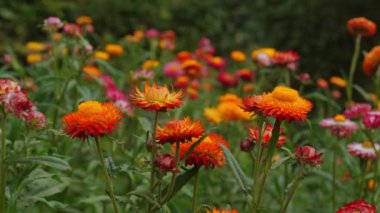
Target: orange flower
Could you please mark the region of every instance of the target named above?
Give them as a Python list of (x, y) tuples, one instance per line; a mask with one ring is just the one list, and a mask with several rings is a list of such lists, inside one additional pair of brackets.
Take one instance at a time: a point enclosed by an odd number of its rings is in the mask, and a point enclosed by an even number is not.
[(334, 85), (342, 88), (346, 87), (347, 83), (344, 79), (337, 76), (332, 76), (330, 79), (330, 83)]
[(217, 108), (205, 108), (204, 111), (204, 115), (207, 120), (213, 123), (218, 124), (222, 122), (222, 117), (220, 113)]
[(364, 73), (369, 76), (373, 75), (379, 68), (380, 64), (380, 45), (373, 47), (371, 50), (365, 57), (362, 67)]
[(201, 121), (197, 120), (192, 123), (189, 117), (184, 118), (186, 119), (180, 120), (175, 120), (169, 121), (166, 125), (162, 127), (158, 126), (157, 127), (156, 139), (163, 143), (167, 142), (171, 143), (180, 142), (186, 142), (191, 141), (192, 138), (197, 138), (203, 135), (204, 131), (204, 127), (203, 126), (200, 122)]
[(144, 70), (148, 70), (158, 67), (160, 64), (161, 63), (157, 60), (149, 59), (145, 61), (144, 62), (142, 65), (142, 69)]
[(250, 118), (252, 113), (246, 112), (242, 109), (240, 107), (241, 103), (242, 105), (242, 100), (237, 95), (233, 94), (227, 94), (225, 95), (220, 97), (220, 101), (219, 104), (217, 108), (221, 116), (223, 121), (227, 122), (231, 121), (244, 120), (249, 120)]
[(167, 85), (161, 86), (157, 86), (154, 82), (151, 88), (148, 83), (145, 83), (145, 89), (143, 94), (136, 86), (135, 91), (131, 95), (131, 102), (135, 104), (140, 108), (151, 111), (153, 110), (160, 111), (167, 111), (167, 109), (173, 109), (180, 106), (183, 102), (182, 100), (183, 94), (182, 90), (175, 92), (170, 92)]
[[(261, 137), (261, 142), (264, 147), (266, 147), (270, 144), (268, 144), (272, 136), (273, 127), (272, 124), (268, 124), (268, 125), (262, 127)], [(249, 131), (248, 135), (253, 141), (255, 144), (259, 139), (259, 132), (258, 128), (249, 127)], [(280, 135), (276, 145), (277, 147), (278, 148), (282, 148), (281, 147), (285, 142), (286, 136), (284, 136)], [(282, 133), (282, 129), (280, 129), (280, 134)]]
[(246, 59), (247, 58), (245, 54), (241, 51), (235, 50), (236, 51), (232, 51), (230, 54), (231, 59), (237, 62), (244, 62)]
[(239, 213), (238, 210), (234, 209), (222, 209), (214, 208), (210, 210), (205, 211), (207, 212), (205, 213)]
[(273, 116), (277, 119), (282, 120), (286, 120), (289, 122), (295, 120), (299, 121), (307, 119), (307, 113), (311, 110), (312, 106), (311, 102), (299, 96), (299, 92), (295, 90), (288, 87), (281, 86), (277, 86), (272, 92), (257, 96), (252, 96), (246, 99), (243, 99), (243, 104), (242, 109), (249, 111), (254, 111), (262, 114), (267, 117), (268, 116)]
[(78, 105), (78, 111), (67, 114), (62, 118), (62, 122), (64, 125), (64, 131), (69, 135), (74, 138), (76, 137), (84, 140), (90, 136), (95, 137), (102, 136), (106, 134), (110, 134), (116, 127), (116, 126), (120, 121), (122, 117), (122, 114), (116, 106), (111, 103), (100, 103), (96, 101), (87, 101)]
[[(223, 137), (218, 135), (214, 133), (210, 133), (203, 141), (194, 148), (193, 152), (189, 155), (185, 161), (185, 164), (188, 165), (200, 166), (204, 165), (206, 169), (210, 167), (213, 168), (214, 166), (219, 167), (225, 165), (225, 156), (219, 144), (221, 144), (228, 147), (228, 143), (223, 138)], [(180, 144), (180, 158), (182, 161), (190, 147), (199, 139), (197, 138), (193, 138), (192, 141), (193, 142), (183, 143)], [(174, 143), (172, 147), (176, 151), (176, 146)]]
[(257, 61), (257, 56), (258, 58), (259, 54), (266, 54), (269, 58), (273, 57), (276, 53), (276, 50), (273, 48), (258, 48), (260, 49), (256, 49), (251, 52), (251, 56), (254, 61)]
[(370, 37), (375, 35), (377, 30), (377, 27), (375, 23), (363, 17), (357, 17), (359, 18), (354, 18), (350, 19), (347, 23), (347, 27), (349, 31), (353, 36), (357, 36)]
[(84, 77), (89, 80), (93, 79), (95, 76), (96, 78), (101, 76), (101, 72), (97, 67), (93, 66), (85, 66), (83, 69), (84, 73)]
[(201, 73), (201, 65), (197, 60), (191, 59), (187, 59), (189, 60), (184, 61), (181, 65), (182, 68), (189, 77), (200, 77)]
[(105, 51), (112, 56), (120, 56), (124, 53), (124, 49), (123, 46), (116, 44), (107, 44), (105, 48)]
[(92, 24), (93, 21), (91, 17), (87, 16), (80, 16), (76, 19), (76, 23), (79, 25), (87, 25)]
[(27, 55), (27, 56), (26, 60), (28, 64), (33, 64), (41, 62), (43, 60), (43, 56), (41, 54), (37, 53), (35, 53), (31, 54)]
[(318, 78), (317, 80), (317, 84), (320, 88), (325, 89), (327, 89), (329, 87), (329, 83), (324, 79), (322, 78)]

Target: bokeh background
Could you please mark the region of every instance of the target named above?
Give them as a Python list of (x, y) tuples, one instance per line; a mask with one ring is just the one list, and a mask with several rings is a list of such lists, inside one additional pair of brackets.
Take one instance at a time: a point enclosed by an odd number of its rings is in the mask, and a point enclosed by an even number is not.
[[(30, 0), (13, 0), (11, 1), (0, 1), (0, 52), (10, 46), (16, 50), (21, 48), (16, 45), (15, 40), (21, 46), (27, 41), (44, 39), (44, 35), (39, 26), (44, 18), (51, 16), (57, 16), (64, 20), (73, 21), (80, 15), (92, 16), (99, 38), (96, 44), (100, 45), (116, 38), (120, 38), (136, 29), (156, 28), (160, 30), (174, 30), (180, 38), (177, 50), (186, 49), (194, 49), (199, 38), (207, 36), (211, 39), (221, 55), (227, 55), (231, 49), (239, 49), (248, 52), (257, 47), (274, 47), (280, 50), (292, 49), (300, 53), (302, 58), (300, 62), (300, 71), (309, 72), (315, 77), (321, 76), (325, 77), (348, 69), (353, 49), (353, 39), (347, 32), (345, 24), (350, 17), (364, 16), (372, 20), (376, 23), (380, 23), (380, 0), (374, 0), (274, 0), (247, 0), (243, 1), (229, 0), (151, 0), (147, 1), (127, 0)], [(367, 51), (373, 46), (380, 43), (378, 36), (362, 43)], [(366, 80), (361, 73), (357, 73), (362, 82)]]

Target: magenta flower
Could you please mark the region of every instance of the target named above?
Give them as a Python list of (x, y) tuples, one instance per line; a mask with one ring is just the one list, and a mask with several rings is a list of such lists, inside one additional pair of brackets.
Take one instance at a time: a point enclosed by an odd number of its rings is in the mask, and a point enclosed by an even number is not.
[(344, 113), (345, 117), (351, 119), (358, 119), (362, 118), (365, 114), (371, 110), (372, 106), (370, 104), (362, 103), (356, 103), (358, 104), (354, 104), (351, 108), (345, 110)]
[[(359, 157), (363, 159), (375, 159), (376, 157), (376, 153), (372, 144), (370, 141), (366, 141), (362, 143), (359, 143), (357, 142), (349, 144), (347, 147), (348, 152), (353, 156), (355, 156)], [(380, 144), (374, 144), (376, 150), (379, 150), (380, 148)]]
[(166, 63), (163, 68), (163, 71), (165, 75), (174, 79), (185, 74), (184, 70), (181, 68), (181, 64), (179, 62), (175, 61), (171, 61), (171, 62)]
[(81, 33), (81, 27), (74, 23), (68, 23), (64, 25), (63, 31), (68, 35), (72, 36), (76, 36), (76, 35)]
[(28, 112), (22, 114), (22, 116), (28, 126), (39, 128), (43, 128), (46, 127), (46, 116), (42, 113), (36, 110), (32, 110)]
[(152, 28), (145, 31), (145, 37), (150, 38), (158, 38), (160, 36), (160, 32), (156, 29)]
[(369, 129), (374, 129), (380, 127), (380, 111), (368, 111), (364, 116), (362, 121), (365, 127)]
[(339, 114), (333, 118), (327, 118), (323, 120), (320, 122), (320, 126), (324, 128), (328, 128), (331, 129), (333, 135), (337, 136), (339, 138), (349, 137), (354, 130), (355, 132), (358, 128), (357, 124), (354, 122), (348, 119), (346, 119), (344, 115)]

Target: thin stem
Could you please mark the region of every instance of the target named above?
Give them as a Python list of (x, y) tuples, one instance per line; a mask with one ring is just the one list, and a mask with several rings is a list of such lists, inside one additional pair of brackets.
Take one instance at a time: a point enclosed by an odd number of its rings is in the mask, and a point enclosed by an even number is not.
[[(156, 148), (156, 128), (158, 119), (158, 115), (159, 111), (155, 111), (155, 115), (153, 129), (152, 140), (151, 159), (151, 170), (150, 187), (150, 191), (153, 196), (155, 195), (155, 191), (156, 175), (155, 165), (156, 153), (157, 146)], [(149, 213), (151, 210), (152, 205), (150, 204), (148, 208)]]
[(97, 137), (95, 137), (95, 142), (97, 150), (97, 152), (100, 162), (103, 172), (106, 182), (109, 195), (111, 199), (114, 210), (115, 213), (118, 213), (118, 210), (115, 196), (114, 194), (113, 185), (108, 173), (105, 163), (104, 159), (100, 146), (99, 141)]
[(375, 204), (376, 195), (375, 197), (376, 192), (375, 187), (376, 189), (376, 184), (378, 177), (378, 170), (379, 162), (380, 150), (378, 149), (377, 149), (372, 136), (372, 133), (369, 131), (364, 130), (364, 132), (367, 137), (371, 143), (372, 147), (376, 154), (376, 156), (374, 168), (374, 187), (372, 197), (372, 204)]
[(197, 190), (198, 181), (199, 177), (198, 179), (199, 174), (198, 176), (199, 171), (197, 171), (194, 178), (195, 178), (194, 181), (193, 195), (192, 200), (192, 213), (196, 213), (196, 200)]
[(334, 213), (335, 211), (335, 206), (336, 200), (335, 202), (336, 186), (336, 147), (334, 144), (333, 155), (333, 160), (332, 164), (333, 168), (332, 175), (333, 178), (332, 183), (332, 209)]
[(258, 123), (258, 141), (255, 143), (258, 143), (257, 157), (255, 162), (253, 178), (254, 181), (252, 190), (251, 191), (251, 195), (253, 203), (254, 208), (255, 210), (255, 203), (254, 203), (256, 199), (257, 189), (259, 185), (259, 170), (261, 159), (261, 155), (262, 145), (261, 141), (262, 139), (262, 135), (263, 121), (261, 118)]
[[(167, 193), (166, 193), (161, 202), (161, 206), (162, 205), (167, 202), (170, 198), (170, 197), (173, 192), (176, 180), (177, 174), (177, 172), (174, 172), (172, 176), (171, 181), (169, 185)], [(177, 141), (176, 144), (176, 150), (175, 155), (177, 169), (179, 166), (179, 158), (180, 146), (180, 142)]]
[(349, 73), (348, 84), (346, 88), (347, 98), (349, 103), (351, 103), (353, 99), (352, 98), (353, 79), (354, 77), (355, 72), (357, 63), (359, 57), (360, 49), (361, 37), (360, 35), (356, 37), (355, 42), (355, 47), (352, 59)]
[(285, 213), (295, 192), (297, 188), (301, 182), (305, 174), (304, 173), (304, 167), (302, 164), (300, 170), (299, 174), (292, 184), (292, 188), (290, 190), (287, 194), (285, 198), (281, 209), (281, 213)]
[(0, 119), (2, 119), (1, 122), (1, 150), (0, 169), (1, 172), (0, 177), (0, 213), (4, 213), (6, 204), (5, 197), (5, 193), (7, 174), (6, 154), (6, 136), (5, 138), (6, 132), (6, 115), (4, 109), (1, 109)]

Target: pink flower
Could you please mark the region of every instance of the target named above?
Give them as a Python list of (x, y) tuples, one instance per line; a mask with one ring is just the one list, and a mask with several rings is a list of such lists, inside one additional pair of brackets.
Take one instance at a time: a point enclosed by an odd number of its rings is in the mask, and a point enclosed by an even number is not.
[(218, 73), (218, 81), (223, 85), (227, 87), (236, 87), (238, 84), (238, 80), (236, 76), (226, 71), (222, 71)]
[(123, 91), (121, 91), (115, 88), (116, 89), (112, 88), (111, 90), (111, 88), (106, 90), (106, 97), (109, 99), (114, 101), (119, 100), (126, 100), (126, 97)]
[(74, 23), (68, 23), (64, 25), (63, 31), (68, 35), (72, 36), (76, 36), (76, 35), (81, 33), (81, 27)]
[(4, 95), (0, 96), (0, 103), (2, 103), (3, 104), (6, 111), (13, 114), (17, 117), (21, 117), (23, 112), (24, 113), (32, 109), (33, 105), (29, 100), (25, 94), (21, 92), (9, 92), (11, 93), (7, 93)]
[(111, 76), (106, 74), (105, 74), (101, 76), (102, 81), (105, 87), (108, 88), (116, 88), (116, 86)]
[(4, 54), (2, 58), (2, 62), (5, 64), (10, 64), (12, 61), (12, 56), (9, 54)]
[(143, 81), (148, 80), (154, 78), (154, 72), (150, 70), (139, 70), (135, 71), (132, 75), (132, 79), (136, 81), (140, 81), (141, 80)]
[(299, 73), (297, 76), (297, 80), (301, 81), (302, 82), (306, 82), (310, 81), (310, 75), (307, 73)]
[(320, 126), (324, 128), (328, 128), (331, 129), (333, 135), (337, 136), (339, 138), (349, 137), (351, 133), (352, 132), (357, 130), (358, 128), (357, 124), (348, 119), (347, 119), (342, 115), (338, 115), (334, 117), (336, 118), (327, 118), (323, 120), (320, 122)]
[(27, 112), (22, 114), (22, 116), (28, 126), (39, 128), (43, 128), (46, 127), (46, 118), (44, 114), (38, 111), (34, 110)]
[(271, 65), (272, 63), (271, 59), (266, 53), (262, 52), (260, 52), (257, 56), (257, 58), (256, 59), (259, 64), (260, 65), (264, 67), (267, 67)]
[(150, 38), (158, 38), (160, 36), (160, 32), (156, 29), (152, 28), (145, 31), (145, 37)]
[(63, 26), (63, 22), (57, 17), (54, 17), (52, 16), (47, 18), (43, 20), (44, 24), (44, 28), (48, 31), (51, 32), (55, 32)]
[(344, 113), (345, 117), (350, 119), (354, 119), (361, 118), (368, 112), (370, 111), (372, 107), (371, 106), (370, 104), (362, 103), (356, 103), (358, 104), (354, 104), (351, 108), (345, 110)]
[(163, 68), (163, 71), (165, 75), (174, 79), (185, 74), (184, 70), (181, 68), (181, 64), (179, 62), (175, 61), (171, 61), (171, 62), (166, 63)]
[(123, 100), (119, 99), (121, 100), (116, 100), (114, 103), (119, 109), (121, 112), (129, 116), (132, 116), (133, 114), (133, 110), (130, 103), (126, 100)]
[[(372, 144), (370, 141), (366, 141), (362, 143), (355, 142), (357, 143), (352, 143), (347, 146), (347, 149), (350, 154), (354, 156), (357, 156), (364, 159), (376, 159), (376, 153)], [(380, 149), (380, 144), (373, 144), (375, 145), (375, 149), (378, 150)]]
[(362, 121), (365, 127), (369, 129), (373, 129), (378, 128), (380, 127), (380, 111), (370, 111), (366, 113), (365, 114)]
[(323, 161), (320, 160), (320, 159), (323, 154), (324, 153), (317, 153), (316, 149), (310, 146), (306, 146), (300, 147), (297, 145), (296, 146), (296, 160), (301, 164), (305, 165), (307, 164), (313, 167), (320, 165)]
[(13, 92), (17, 92), (21, 91), (21, 90), (20, 86), (16, 82), (11, 79), (0, 79), (0, 96), (7, 93)]

